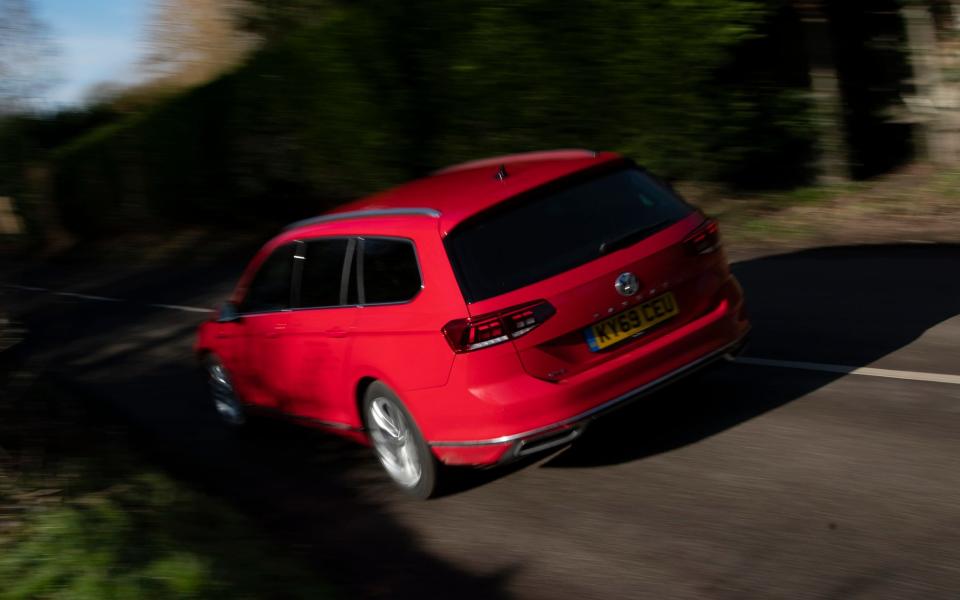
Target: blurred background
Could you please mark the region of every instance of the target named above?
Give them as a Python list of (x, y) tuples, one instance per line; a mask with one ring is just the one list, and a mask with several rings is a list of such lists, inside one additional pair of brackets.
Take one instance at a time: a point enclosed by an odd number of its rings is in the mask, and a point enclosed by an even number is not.
[(869, 180), (917, 162), (954, 165), (960, 153), (960, 4), (948, 0), (790, 1), (785, 0), (599, 1), (589, 3), (523, 0), (497, 2), (280, 0), (137, 0), (120, 4), (98, 0), (79, 4), (65, 0), (1, 0), (0, 11), (0, 192), (33, 238), (61, 230), (80, 237), (178, 223), (277, 221), (320, 212), (335, 204), (468, 158), (532, 149), (576, 147), (621, 151), (671, 180), (716, 184), (726, 193), (793, 189), (813, 184)]

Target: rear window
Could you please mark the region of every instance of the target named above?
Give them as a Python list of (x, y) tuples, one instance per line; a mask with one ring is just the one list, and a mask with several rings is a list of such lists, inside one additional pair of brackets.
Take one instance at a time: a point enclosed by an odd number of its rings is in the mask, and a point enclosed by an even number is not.
[(533, 193), (500, 205), (467, 221), (448, 236), (445, 243), (463, 292), (468, 302), (475, 302), (506, 293), (553, 276), (593, 260), (605, 253), (635, 243), (689, 215), (693, 209), (648, 175), (635, 168), (623, 168), (587, 180)]

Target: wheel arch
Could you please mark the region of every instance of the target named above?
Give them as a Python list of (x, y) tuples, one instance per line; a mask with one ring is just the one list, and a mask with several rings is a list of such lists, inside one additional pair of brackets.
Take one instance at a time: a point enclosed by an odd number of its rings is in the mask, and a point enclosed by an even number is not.
[(365, 430), (365, 425), (363, 415), (363, 401), (367, 391), (372, 384), (381, 380), (373, 376), (367, 375), (360, 378), (357, 382), (354, 388), (354, 400), (353, 404), (356, 414), (357, 420)]
[(216, 354), (212, 349), (205, 347), (199, 347), (194, 350), (194, 355), (195, 361), (198, 366), (203, 367), (206, 361), (212, 357), (219, 359)]
[(366, 429), (363, 413), (363, 404), (364, 398), (370, 386), (378, 382), (387, 388), (403, 403), (404, 407), (417, 422), (419, 427), (419, 420), (416, 413), (403, 396), (400, 388), (398, 388), (390, 378), (383, 376), (383, 374), (371, 369), (362, 371), (366, 374), (359, 377), (354, 387), (353, 407), (355, 411), (355, 416), (360, 426)]

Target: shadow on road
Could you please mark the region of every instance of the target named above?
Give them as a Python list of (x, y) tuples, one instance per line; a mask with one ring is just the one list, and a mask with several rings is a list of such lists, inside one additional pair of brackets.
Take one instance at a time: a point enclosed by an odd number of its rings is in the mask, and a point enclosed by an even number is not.
[[(838, 364), (857, 367), (869, 365), (910, 344), (930, 328), (960, 313), (960, 245), (875, 245), (815, 249), (735, 263), (732, 268), (745, 289), (754, 329), (747, 356), (796, 361)], [(574, 446), (545, 464), (550, 467), (585, 467), (628, 462), (691, 444), (795, 400), (841, 377), (837, 374), (739, 366), (720, 365), (639, 401), (615, 416), (595, 422)], [(924, 358), (935, 363), (934, 371), (958, 373), (960, 364), (948, 356)]]
[[(203, 386), (195, 377), (190, 352), (194, 328), (203, 316), (144, 309), (143, 305), (56, 301), (49, 298), (26, 303), (21, 313), (35, 334), (29, 359), (36, 367), (59, 373), (106, 401), (138, 430), (142, 450), (174, 474), (234, 504), (313, 556), (317, 566), (353, 597), (415, 598), (432, 597), (501, 598), (513, 572), (471, 573), (430, 553), (416, 535), (396, 519), (397, 495), (384, 481), (368, 452), (322, 434), (278, 423), (266, 424), (243, 436), (231, 435), (216, 426), (206, 407)], [(746, 289), (756, 332), (747, 355), (778, 359), (868, 365), (904, 347), (930, 328), (960, 313), (960, 245), (839, 247), (792, 253), (738, 263), (733, 268)], [(695, 376), (591, 426), (577, 444), (544, 464), (550, 467), (585, 467), (628, 462), (697, 442), (799, 398), (837, 379), (838, 375), (799, 371), (781, 376), (774, 369), (724, 366)], [(210, 277), (219, 267), (183, 274), (172, 268), (128, 278), (129, 290), (116, 281), (109, 283), (117, 296), (154, 303), (153, 294), (166, 294), (161, 301), (190, 304), (190, 285), (226, 285)], [(457, 486), (463, 491), (511, 472), (487, 472)], [(957, 372), (957, 366), (945, 364), (937, 370)]]
[(385, 480), (369, 451), (317, 431), (277, 422), (259, 422), (243, 434), (223, 430), (206, 404), (205, 384), (196, 371), (191, 349), (197, 326), (206, 315), (150, 308), (145, 305), (156, 302), (202, 306), (211, 289), (228, 290), (237, 278), (239, 262), (229, 260), (180, 269), (165, 267), (120, 274), (99, 267), (87, 279), (71, 265), (47, 266), (31, 272), (18, 283), (126, 299), (122, 302), (82, 301), (50, 294), (8, 291), (0, 299), (25, 320), (31, 336), (18, 350), (18, 367), (57, 381), (130, 425), (137, 452), (179, 479), (238, 508), (295, 549), (345, 597), (395, 599), (444, 597), (493, 599), (509, 597), (504, 590), (513, 572), (510, 568), (472, 573), (429, 552), (415, 533), (398, 520), (391, 509), (404, 501)]

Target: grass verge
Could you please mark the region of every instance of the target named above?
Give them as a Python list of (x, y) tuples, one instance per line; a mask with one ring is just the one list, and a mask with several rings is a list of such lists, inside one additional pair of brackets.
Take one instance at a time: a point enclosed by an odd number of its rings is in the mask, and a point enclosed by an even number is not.
[(201, 494), (146, 464), (130, 448), (122, 427), (93, 414), (69, 394), (49, 384), (27, 383), (15, 377), (0, 393), (0, 600), (53, 599), (73, 600), (132, 599), (202, 599), (213, 598), (288, 599), (332, 597), (332, 590), (289, 549), (270, 539), (254, 522), (217, 499)]

